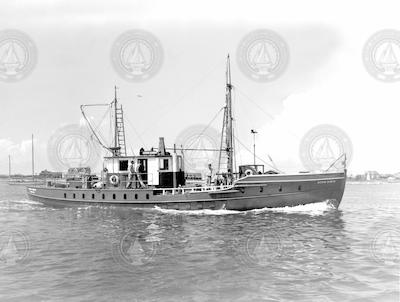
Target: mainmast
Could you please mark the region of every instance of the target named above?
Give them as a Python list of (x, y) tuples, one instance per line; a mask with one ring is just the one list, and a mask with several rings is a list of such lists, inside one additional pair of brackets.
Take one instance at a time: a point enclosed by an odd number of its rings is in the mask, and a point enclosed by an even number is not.
[(224, 119), (225, 124), (226, 136), (226, 141), (227, 163), (227, 172), (233, 176), (233, 159), (234, 155), (233, 144), (233, 127), (232, 104), (232, 100), (231, 93), (232, 89), (231, 78), (230, 62), (230, 58), (229, 53), (227, 57), (226, 78), (226, 119)]

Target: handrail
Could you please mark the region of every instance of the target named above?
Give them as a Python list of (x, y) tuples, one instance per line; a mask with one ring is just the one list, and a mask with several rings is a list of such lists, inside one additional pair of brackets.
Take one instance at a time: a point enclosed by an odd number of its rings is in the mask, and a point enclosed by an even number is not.
[(172, 195), (189, 193), (204, 192), (214, 192), (216, 191), (229, 189), (233, 187), (233, 185), (221, 185), (217, 186), (212, 186), (192, 187), (184, 188), (186, 187), (170, 188), (163, 188), (157, 189), (162, 192), (162, 195)]
[[(210, 186), (199, 186), (189, 187), (167, 188), (151, 188), (154, 190), (159, 192), (163, 195), (170, 195), (187, 194), (201, 192), (212, 192), (230, 189), (234, 186), (232, 185), (212, 185)], [(65, 179), (52, 179), (46, 178), (45, 183), (46, 187), (51, 181), (53, 187), (57, 183), (63, 183), (69, 187), (69, 182)], [(125, 180), (119, 180), (119, 187), (125, 188), (129, 181)], [(137, 180), (133, 180), (129, 182), (131, 182), (134, 188), (140, 182)], [(100, 180), (93, 181), (92, 184), (103, 181), (104, 180), (98, 179)], [(86, 184), (82, 186), (82, 189), (87, 189)], [(147, 181), (143, 181), (147, 185)], [(92, 189), (96, 189), (93, 186)], [(145, 187), (141, 189), (146, 189), (146, 187)]]
[(340, 159), (344, 157), (343, 165), (345, 170), (346, 168), (346, 164), (347, 160), (346, 153), (344, 153), (340, 155), (325, 171), (324, 169), (324, 172), (328, 172)]

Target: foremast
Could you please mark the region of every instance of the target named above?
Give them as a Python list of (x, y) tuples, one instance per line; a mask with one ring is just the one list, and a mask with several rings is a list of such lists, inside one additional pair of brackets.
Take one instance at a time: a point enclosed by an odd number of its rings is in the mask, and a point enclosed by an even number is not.
[[(126, 149), (125, 130), (124, 123), (124, 119), (122, 105), (118, 105), (117, 91), (117, 87), (115, 86), (114, 98), (112, 102), (107, 104), (98, 104), (82, 105), (80, 106), (82, 115), (86, 121), (89, 128), (93, 135), (101, 146), (105, 149), (112, 153), (113, 157), (127, 156)], [(108, 106), (109, 110), (113, 110), (114, 119), (110, 121), (113, 126), (114, 130), (113, 138), (113, 142), (111, 146), (108, 145), (100, 139), (99, 135), (97, 134), (90, 121), (87, 117), (84, 109), (90, 106), (95, 106), (93, 107), (104, 106)]]
[(115, 88), (114, 99), (112, 105), (114, 108), (114, 146), (110, 148), (112, 152), (114, 157), (122, 156), (126, 156), (126, 148), (125, 135), (124, 122), (122, 105), (118, 105), (117, 91), (117, 87), (115, 85), (114, 90)]

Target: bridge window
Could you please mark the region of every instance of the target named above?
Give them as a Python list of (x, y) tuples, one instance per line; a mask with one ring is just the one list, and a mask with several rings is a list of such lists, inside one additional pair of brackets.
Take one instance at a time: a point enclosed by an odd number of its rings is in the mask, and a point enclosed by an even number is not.
[(160, 159), (160, 170), (168, 170), (169, 168), (169, 159)]
[(128, 160), (120, 160), (119, 163), (119, 170), (122, 171), (127, 171), (128, 169)]
[(182, 157), (180, 156), (177, 157), (178, 161), (178, 169), (181, 170), (182, 168)]

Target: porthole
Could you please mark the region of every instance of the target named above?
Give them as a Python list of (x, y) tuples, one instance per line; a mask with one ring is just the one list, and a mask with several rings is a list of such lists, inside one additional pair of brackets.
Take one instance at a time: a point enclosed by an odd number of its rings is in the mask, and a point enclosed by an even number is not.
[(95, 194), (92, 194), (92, 199), (95, 199)]
[(282, 186), (280, 184), (279, 188), (279, 192), (282, 192)]
[(82, 199), (85, 199), (85, 194), (82, 194)]
[(302, 189), (301, 185), (298, 186), (298, 191), (301, 191)]
[(264, 188), (262, 187), (260, 187), (260, 192), (263, 192)]
[(146, 194), (146, 199), (149, 199), (149, 194)]
[(138, 199), (138, 194), (135, 194), (135, 199)]
[(127, 198), (127, 194), (124, 194), (123, 197), (124, 200), (128, 199)]
[(113, 194), (112, 197), (114, 201), (116, 198), (116, 194)]
[(74, 192), (73, 194), (73, 198), (75, 199), (76, 198), (76, 194)]
[(64, 198), (67, 198), (67, 194), (65, 192), (64, 194)]
[(102, 199), (105, 199), (105, 194), (102, 194)]

